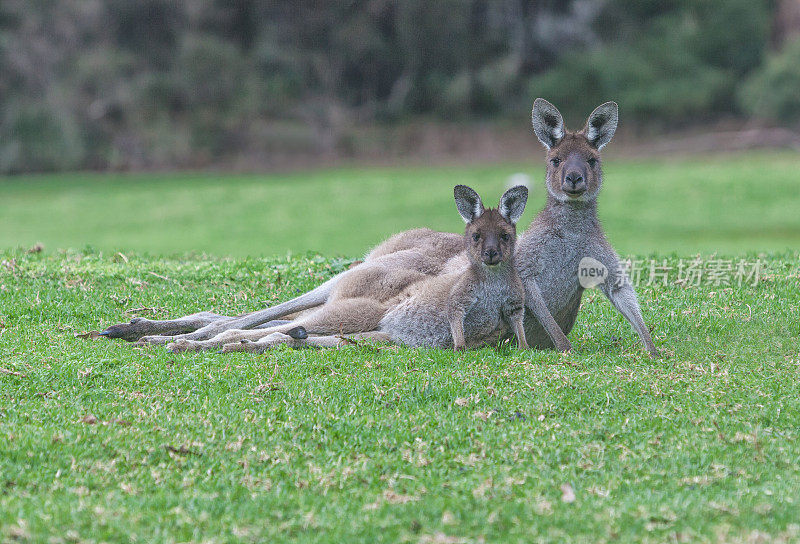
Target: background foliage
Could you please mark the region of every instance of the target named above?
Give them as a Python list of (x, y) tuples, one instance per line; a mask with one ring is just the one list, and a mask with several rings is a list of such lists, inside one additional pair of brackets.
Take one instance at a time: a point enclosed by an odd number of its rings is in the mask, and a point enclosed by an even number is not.
[(338, 2), (238, 0), (138, 0), (3, 0), (0, 13), (0, 172), (101, 168), (198, 167), (234, 157), (266, 160), (275, 153), (307, 152), (346, 156), (353, 148), (347, 132), (354, 126), (396, 124), (419, 118), (448, 121), (527, 116), (533, 96), (555, 99), (574, 126), (599, 102), (613, 98), (624, 104), (625, 125), (657, 128), (756, 115), (782, 123), (797, 123), (799, 107), (796, 92), (798, 45), (785, 48), (776, 30), (776, 2), (765, 0), (685, 0), (666, 2), (647, 0), (444, 0), (367, 0)]

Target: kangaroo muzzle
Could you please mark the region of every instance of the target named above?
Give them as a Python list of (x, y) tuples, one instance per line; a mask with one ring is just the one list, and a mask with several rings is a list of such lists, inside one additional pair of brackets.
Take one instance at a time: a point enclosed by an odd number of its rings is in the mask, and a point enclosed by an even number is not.
[(571, 154), (564, 165), (563, 172), (564, 172), (561, 185), (564, 192), (571, 197), (577, 197), (583, 194), (587, 189), (587, 173), (582, 159), (575, 154)]
[(562, 182), (562, 190), (570, 196), (576, 197), (582, 195), (587, 190), (586, 177), (580, 170), (568, 170), (566, 173)]
[(488, 247), (490, 248), (485, 248), (482, 254), (484, 264), (492, 266), (500, 263), (502, 259), (502, 251), (498, 248), (492, 247)]

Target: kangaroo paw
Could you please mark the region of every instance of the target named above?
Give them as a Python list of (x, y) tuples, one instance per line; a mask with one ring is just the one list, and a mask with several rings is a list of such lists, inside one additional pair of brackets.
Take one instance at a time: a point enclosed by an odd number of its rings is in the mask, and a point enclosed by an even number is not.
[(261, 353), (268, 350), (271, 346), (264, 343), (247, 340), (241, 340), (243, 341), (224, 344), (220, 353), (240, 352)]
[(242, 342), (251, 342), (249, 339), (239, 339), (239, 335), (246, 331), (228, 331), (213, 338), (206, 340), (193, 340), (187, 335), (182, 335), (182, 337), (175, 339), (168, 345), (168, 349), (173, 352), (186, 351), (197, 351), (223, 348), (226, 344), (235, 342), (238, 339)]
[[(134, 318), (129, 323), (113, 325), (105, 329), (101, 334), (109, 338), (120, 338), (131, 342), (139, 340), (145, 337), (162, 337), (181, 336), (205, 327), (213, 323), (219, 325), (233, 320), (233, 318), (209, 312), (200, 312), (170, 320), (151, 320), (144, 318)], [(165, 343), (163, 342), (153, 342), (145, 340), (145, 343)]]
[(208, 346), (203, 345), (203, 343), (189, 340), (180, 339), (167, 344), (167, 350), (173, 353), (187, 352), (194, 351), (199, 351), (204, 349)]
[(295, 347), (296, 339), (286, 334), (276, 332), (269, 335), (256, 341), (246, 340), (224, 344), (222, 348), (222, 353), (233, 352), (239, 352), (262, 353), (283, 344)]
[(241, 352), (257, 352), (255, 344), (256, 343), (249, 340), (242, 340), (238, 342), (227, 343), (222, 346), (220, 353)]
[(308, 333), (306, 329), (301, 326), (293, 328), (286, 332), (287, 335), (294, 339), (303, 340), (308, 338)]

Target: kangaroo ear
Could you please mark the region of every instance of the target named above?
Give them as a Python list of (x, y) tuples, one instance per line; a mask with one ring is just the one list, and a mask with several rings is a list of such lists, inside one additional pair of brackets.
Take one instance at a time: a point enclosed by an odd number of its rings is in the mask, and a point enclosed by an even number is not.
[(583, 131), (590, 143), (599, 150), (607, 144), (612, 138), (616, 130), (618, 123), (618, 106), (615, 102), (611, 101), (603, 104), (597, 107), (588, 118), (587, 123)]
[(454, 188), (454, 195), (457, 208), (459, 213), (466, 223), (470, 223), (479, 217), (484, 212), (484, 207), (480, 197), (474, 190), (467, 186), (463, 185), (456, 185)]
[(538, 97), (534, 102), (532, 112), (532, 123), (534, 131), (538, 139), (546, 148), (550, 149), (559, 143), (564, 136), (564, 121), (558, 109), (546, 100)]
[(502, 196), (500, 200), (498, 211), (506, 220), (515, 225), (523, 214), (526, 204), (528, 196), (528, 189), (524, 186), (516, 186), (506, 191)]

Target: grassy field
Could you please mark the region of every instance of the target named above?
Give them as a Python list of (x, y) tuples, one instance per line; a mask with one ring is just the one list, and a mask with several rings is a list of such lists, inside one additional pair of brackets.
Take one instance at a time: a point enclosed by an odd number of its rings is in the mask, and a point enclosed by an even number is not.
[[(277, 176), (64, 176), (0, 179), (0, 542), (417, 542), (421, 543), (538, 542), (800, 542), (800, 252), (800, 171), (796, 155), (752, 154), (739, 157), (608, 163), (601, 206), (606, 228), (620, 252), (656, 257), (674, 268), (695, 252), (764, 261), (758, 285), (677, 284), (638, 286), (644, 316), (665, 359), (649, 359), (628, 324), (596, 291), (588, 292), (571, 338), (573, 353), (519, 352), (506, 346), (463, 353), (359, 346), (327, 351), (281, 349), (262, 355), (203, 353), (180, 354), (76, 335), (136, 316), (161, 318), (207, 309), (233, 314), (260, 308), (302, 293), (344, 268), (368, 246), (393, 231), (419, 224), (456, 231), (463, 227), (452, 204), (451, 185), (466, 182), (495, 201), (509, 173), (529, 170), (537, 181), (524, 224), (543, 202), (540, 169), (515, 165), (475, 168), (339, 170)], [(41, 253), (25, 251), (37, 241), (46, 245)]]
[[(356, 256), (394, 232), (420, 226), (457, 232), (463, 227), (452, 200), (452, 186), (461, 183), (472, 186), (494, 206), (508, 177), (515, 172), (528, 173), (534, 180), (532, 195), (521, 224), (526, 224), (544, 202), (542, 151), (532, 146), (531, 164), (452, 168), (341, 169), (268, 176), (160, 175), (106, 175), (84, 174), (0, 179), (0, 247), (30, 246), (40, 241), (49, 249), (68, 247), (147, 252), (159, 256), (203, 251), (220, 256), (268, 256), (315, 251), (330, 256)], [(800, 160), (796, 153), (758, 153), (730, 156), (626, 161), (611, 159), (605, 162), (605, 183), (599, 209), (610, 238), (619, 252), (641, 254), (658, 252), (739, 254), (744, 251), (769, 251), (800, 247)]]
[(640, 287), (644, 315), (667, 359), (653, 361), (644, 354), (628, 324), (594, 291), (587, 297), (572, 339), (574, 353), (520, 352), (504, 347), (458, 354), (428, 350), (348, 348), (323, 352), (279, 350), (263, 355), (203, 353), (173, 355), (160, 348), (137, 349), (123, 342), (76, 338), (75, 334), (136, 315), (174, 315), (204, 308), (237, 313), (295, 295), (345, 267), (347, 262), (314, 257), (242, 259), (119, 257), (111, 253), (69, 251), (38, 254), (10, 251), (0, 254), (1, 319), (0, 358), (0, 539), (43, 542), (223, 542), (227, 541), (390, 542), (612, 541), (681, 542), (797, 541), (800, 537), (800, 397), (799, 262), (797, 253), (767, 258), (764, 281), (753, 287)]

